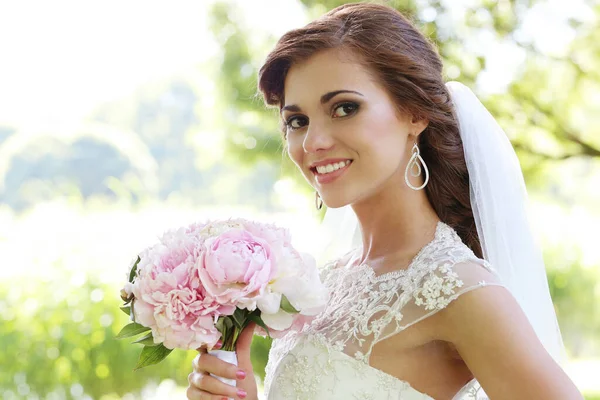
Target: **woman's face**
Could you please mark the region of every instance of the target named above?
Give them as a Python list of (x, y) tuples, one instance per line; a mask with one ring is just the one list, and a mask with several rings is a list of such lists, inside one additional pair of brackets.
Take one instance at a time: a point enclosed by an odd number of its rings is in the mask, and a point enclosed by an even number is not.
[(388, 93), (363, 66), (336, 50), (327, 50), (316, 54), (302, 63), (293, 65), (286, 76), (284, 89), (285, 103), (282, 108), (282, 116), (285, 122), (289, 156), (301, 171), (309, 183), (317, 190), (328, 207), (335, 208), (350, 204), (373, 195), (389, 183), (391, 188), (404, 184), (404, 170), (416, 137), (408, 135), (420, 133), (426, 126), (426, 122), (412, 122), (412, 118), (401, 115)]

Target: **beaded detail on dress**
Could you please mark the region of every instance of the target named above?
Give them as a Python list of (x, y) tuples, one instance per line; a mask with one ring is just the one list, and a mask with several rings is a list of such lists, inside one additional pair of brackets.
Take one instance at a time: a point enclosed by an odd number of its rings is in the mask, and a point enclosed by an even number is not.
[[(331, 399), (354, 398), (378, 400), (391, 399), (429, 400), (430, 397), (413, 389), (410, 384), (369, 365), (370, 355), (375, 344), (396, 334), (443, 309), (462, 294), (487, 285), (501, 285), (492, 267), (487, 261), (477, 258), (451, 227), (439, 221), (434, 239), (419, 251), (407, 268), (378, 275), (366, 264), (357, 265), (361, 248), (356, 248), (342, 257), (326, 264), (321, 271), (321, 277), (330, 292), (330, 300), (325, 310), (299, 332), (293, 332), (273, 342), (266, 371), (265, 390), (269, 399)], [(472, 381), (455, 396), (455, 400), (485, 399), (476, 381)]]

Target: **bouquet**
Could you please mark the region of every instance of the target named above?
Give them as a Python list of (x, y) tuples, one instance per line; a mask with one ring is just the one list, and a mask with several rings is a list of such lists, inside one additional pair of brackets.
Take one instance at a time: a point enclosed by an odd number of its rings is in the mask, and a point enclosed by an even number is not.
[[(144, 250), (137, 256), (128, 272), (128, 280), (120, 294), (125, 304), (121, 309), (130, 316), (131, 322), (120, 331), (116, 338), (129, 338), (146, 333), (134, 342), (144, 345), (135, 369), (158, 363), (168, 356), (174, 348), (190, 350), (204, 346), (222, 359), (237, 364), (234, 353), (238, 335), (249, 323), (256, 322), (258, 334), (280, 337), (290, 330), (298, 330), (313, 316), (320, 312), (328, 301), (328, 292), (320, 281), (314, 258), (293, 248), (288, 230), (276, 226), (240, 219), (230, 219), (196, 224), (166, 232), (156, 244)], [(220, 338), (222, 342), (221, 351), (211, 351)]]

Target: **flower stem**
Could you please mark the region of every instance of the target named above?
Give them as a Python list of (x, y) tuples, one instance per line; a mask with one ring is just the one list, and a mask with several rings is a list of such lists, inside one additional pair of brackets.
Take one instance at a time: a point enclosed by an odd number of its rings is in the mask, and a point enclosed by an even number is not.
[(235, 346), (240, 332), (237, 327), (233, 327), (229, 332), (228, 330), (226, 337), (223, 338), (223, 345), (221, 349), (223, 350), (230, 351), (235, 351)]

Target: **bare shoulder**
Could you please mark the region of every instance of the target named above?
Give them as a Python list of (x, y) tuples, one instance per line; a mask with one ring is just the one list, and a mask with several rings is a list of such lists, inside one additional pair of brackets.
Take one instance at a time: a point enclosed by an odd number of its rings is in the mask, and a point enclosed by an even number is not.
[(538, 347), (542, 346), (526, 316), (517, 301), (507, 288), (501, 285), (496, 275), (475, 262), (470, 261), (462, 263), (460, 269), (464, 271), (477, 271), (479, 284), (466, 291), (452, 301), (438, 314), (438, 326), (440, 338), (454, 344), (457, 348), (465, 345), (475, 339), (482, 340), (485, 332), (489, 342), (495, 346), (502, 344), (506, 339), (519, 337), (523, 340), (530, 341)]
[[(499, 285), (488, 285), (484, 282), (463, 293), (447, 305), (436, 318), (439, 338), (452, 344), (480, 383), (490, 398), (499, 399), (582, 399), (581, 395), (565, 373), (547, 352), (539, 340), (527, 318), (516, 300), (507, 288)], [(464, 270), (474, 269), (491, 280), (495, 279), (494, 272), (482, 270), (475, 264), (463, 263)]]

